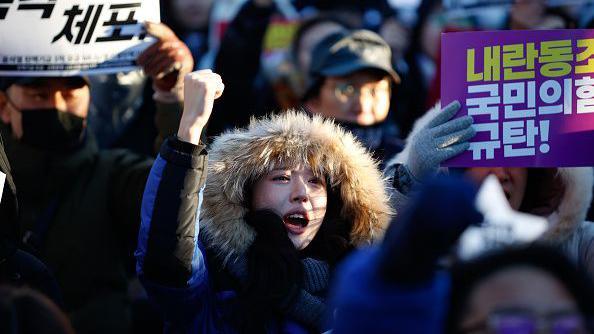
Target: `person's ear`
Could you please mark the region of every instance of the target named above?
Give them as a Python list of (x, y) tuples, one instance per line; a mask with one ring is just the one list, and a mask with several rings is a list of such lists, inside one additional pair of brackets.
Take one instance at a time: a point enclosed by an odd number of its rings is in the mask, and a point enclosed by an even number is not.
[(10, 122), (10, 113), (7, 94), (5, 91), (0, 91), (0, 118), (5, 124), (9, 124)]

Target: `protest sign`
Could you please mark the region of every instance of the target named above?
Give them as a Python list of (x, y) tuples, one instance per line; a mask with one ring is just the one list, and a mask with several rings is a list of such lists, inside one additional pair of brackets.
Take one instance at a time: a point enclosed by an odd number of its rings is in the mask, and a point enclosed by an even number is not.
[(454, 167), (493, 166), (541, 167), (594, 166), (594, 30), (543, 30), (539, 31), (502, 31), (447, 33), (442, 35), (442, 56), (441, 90), (442, 106), (456, 100), (463, 106), (457, 116), (472, 115), (477, 134), (471, 141), (469, 150), (447, 161), (442, 165)]
[(2, 0), (0, 6), (0, 75), (37, 76), (58, 76), (99, 73), (111, 73), (136, 69), (135, 58), (155, 40), (147, 36), (142, 24), (146, 21), (159, 22), (160, 17), (158, 0), (29, 0)]

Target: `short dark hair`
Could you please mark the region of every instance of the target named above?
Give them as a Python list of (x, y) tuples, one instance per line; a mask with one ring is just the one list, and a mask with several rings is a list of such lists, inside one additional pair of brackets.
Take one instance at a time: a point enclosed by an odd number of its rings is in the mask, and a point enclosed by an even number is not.
[[(507, 268), (519, 265), (539, 269), (550, 274), (561, 282), (567, 289), (575, 300), (579, 310), (586, 319), (591, 319), (594, 314), (594, 292), (592, 282), (585, 272), (580, 269), (558, 250), (541, 244), (534, 244), (527, 246), (514, 247), (503, 250), (488, 253), (473, 260), (455, 264), (452, 268), (452, 285), (449, 312), (446, 327), (446, 333), (457, 333), (461, 320), (467, 309), (469, 299), (477, 285), (491, 275)], [(592, 323), (588, 323), (588, 327), (592, 327)]]

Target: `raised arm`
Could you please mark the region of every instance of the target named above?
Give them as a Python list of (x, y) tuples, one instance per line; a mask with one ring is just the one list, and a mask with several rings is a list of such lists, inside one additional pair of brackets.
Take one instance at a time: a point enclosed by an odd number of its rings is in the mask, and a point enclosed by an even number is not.
[(197, 305), (208, 301), (203, 295), (208, 292), (208, 274), (203, 253), (198, 241), (199, 225), (198, 219), (202, 195), (201, 191), (206, 177), (207, 155), (205, 148), (199, 141), (200, 135), (211, 113), (214, 100), (222, 94), (223, 86), (220, 76), (208, 70), (189, 73), (185, 78), (185, 105), (179, 128), (177, 137), (168, 138), (162, 146), (160, 153), (152, 167), (144, 192), (141, 213), (141, 225), (136, 253), (137, 263), (137, 272), (152, 299), (161, 306), (168, 321), (181, 322), (192, 317), (191, 312), (197, 312)]

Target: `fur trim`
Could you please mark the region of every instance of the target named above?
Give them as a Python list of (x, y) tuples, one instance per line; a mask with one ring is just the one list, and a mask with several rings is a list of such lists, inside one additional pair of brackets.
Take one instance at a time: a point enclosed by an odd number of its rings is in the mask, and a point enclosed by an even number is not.
[(592, 198), (592, 191), (594, 184), (594, 173), (592, 167), (573, 167), (571, 168), (558, 168), (558, 174), (563, 183), (564, 188), (564, 194), (556, 211), (547, 217), (550, 227), (543, 237), (543, 239), (553, 242), (563, 242), (586, 218), (587, 212), (590, 206)]
[[(570, 168), (557, 168), (559, 177), (560, 177), (564, 187), (564, 194), (556, 211), (547, 217), (550, 227), (543, 237), (543, 239), (551, 242), (561, 242), (567, 238), (579, 224), (585, 220), (592, 198), (592, 190), (594, 186), (594, 169), (590, 167), (574, 167)], [(397, 163), (406, 163), (410, 150), (410, 142), (415, 135), (431, 120), (440, 112), (441, 108), (440, 103), (438, 103), (415, 122), (413, 129), (406, 140), (406, 145), (404, 149), (387, 163), (386, 166), (390, 166)]]
[(273, 169), (276, 165), (291, 166), (307, 163), (317, 175), (323, 175), (329, 178), (331, 186), (337, 189), (343, 201), (342, 218), (352, 222), (351, 243), (357, 246), (367, 244), (381, 237), (392, 214), (388, 199), (386, 184), (376, 162), (362, 145), (348, 132), (333, 123), (318, 116), (311, 117), (301, 112), (289, 111), (282, 114), (257, 120), (252, 119), (247, 129), (238, 129), (223, 134), (216, 138), (209, 151), (208, 174), (204, 192), (204, 200), (201, 213), (201, 229), (206, 245), (213, 248), (224, 263), (244, 253), (255, 237), (255, 231), (243, 220), (248, 208), (244, 205), (246, 197), (244, 192), (247, 181), (256, 181)]

